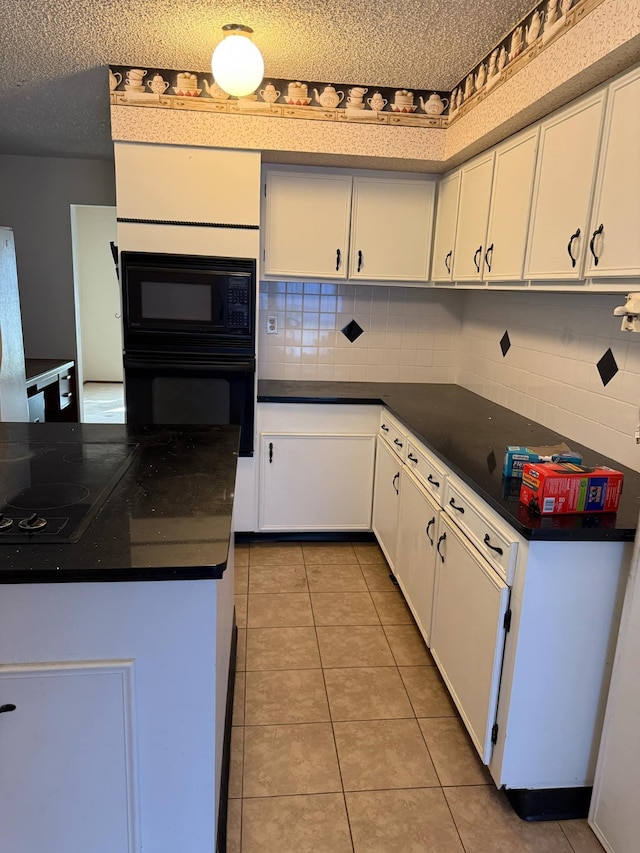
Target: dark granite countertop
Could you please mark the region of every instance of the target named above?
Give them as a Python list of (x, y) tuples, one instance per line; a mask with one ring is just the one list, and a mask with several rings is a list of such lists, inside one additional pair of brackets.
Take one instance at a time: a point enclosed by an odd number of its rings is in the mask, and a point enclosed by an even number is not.
[(143, 581), (219, 579), (225, 571), (232, 528), (231, 524), (239, 435), (238, 427), (218, 426), (150, 426), (47, 423), (37, 424), (0, 423), (0, 466), (3, 443), (27, 442), (35, 448), (41, 442), (126, 443), (137, 445), (136, 455), (78, 541), (64, 544), (37, 542), (37, 535), (33, 533), (33, 543), (0, 543), (0, 583), (115, 581)]
[[(388, 383), (261, 380), (258, 384), (258, 402), (383, 404), (440, 459), (525, 538), (539, 540), (634, 540), (640, 509), (640, 474), (573, 440), (463, 388), (450, 384)], [(519, 502), (520, 480), (501, 476), (506, 445), (552, 445), (564, 440), (574, 450), (581, 452), (585, 465), (605, 465), (623, 472), (625, 478), (622, 498), (617, 514), (587, 514), (540, 516)]]

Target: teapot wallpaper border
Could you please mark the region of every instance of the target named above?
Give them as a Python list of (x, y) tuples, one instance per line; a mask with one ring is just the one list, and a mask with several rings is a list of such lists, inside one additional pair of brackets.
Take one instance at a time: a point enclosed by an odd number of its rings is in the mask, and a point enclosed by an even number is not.
[(364, 85), (291, 80), (287, 78), (265, 78), (256, 92), (245, 98), (230, 97), (217, 86), (211, 73), (113, 65), (109, 66), (110, 104), (271, 116), (289, 118), (439, 128), (443, 129), (464, 115), (498, 86), (502, 84), (600, 4), (604, 0), (540, 0), (482, 60), (461, 79), (451, 92)]

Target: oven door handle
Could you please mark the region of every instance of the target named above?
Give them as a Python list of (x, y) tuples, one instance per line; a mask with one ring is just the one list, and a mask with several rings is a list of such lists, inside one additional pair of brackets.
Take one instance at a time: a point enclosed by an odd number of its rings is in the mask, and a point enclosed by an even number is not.
[(216, 358), (196, 359), (180, 357), (159, 357), (155, 358), (143, 357), (132, 357), (125, 354), (123, 361), (125, 370), (143, 370), (149, 372), (156, 372), (168, 369), (190, 374), (209, 373), (213, 371), (245, 373), (255, 373), (255, 359), (227, 359)]

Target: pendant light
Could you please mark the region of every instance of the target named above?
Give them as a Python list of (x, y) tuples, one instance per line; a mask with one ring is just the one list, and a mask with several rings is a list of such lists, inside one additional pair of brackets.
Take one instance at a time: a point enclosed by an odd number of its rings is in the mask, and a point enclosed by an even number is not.
[(259, 49), (253, 42), (251, 38), (253, 31), (250, 27), (239, 24), (228, 24), (222, 27), (224, 38), (217, 46), (213, 52), (211, 65), (215, 82), (227, 93), (238, 97), (242, 97), (253, 93), (263, 79), (264, 71), (264, 61)]

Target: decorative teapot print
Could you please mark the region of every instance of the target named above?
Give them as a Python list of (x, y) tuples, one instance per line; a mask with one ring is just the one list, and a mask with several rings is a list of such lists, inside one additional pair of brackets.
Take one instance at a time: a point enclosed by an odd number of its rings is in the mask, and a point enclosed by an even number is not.
[(542, 12), (535, 12), (532, 17), (530, 25), (526, 28), (525, 35), (526, 41), (529, 46), (538, 38), (542, 25)]
[(161, 95), (165, 93), (170, 84), (170, 83), (164, 80), (160, 74), (156, 74), (152, 79), (147, 81), (147, 84), (153, 93), (156, 94)]
[(260, 95), (266, 103), (274, 103), (281, 96), (281, 92), (275, 89), (275, 87), (272, 83), (268, 83), (265, 88), (259, 91)]
[(376, 91), (371, 97), (367, 99), (367, 103), (372, 111), (382, 111), (388, 102), (387, 100), (383, 98), (380, 92)]
[(229, 94), (222, 89), (215, 81), (210, 85), (206, 79), (204, 79), (203, 84), (207, 92), (213, 99), (218, 100), (226, 100), (229, 98)]
[(432, 93), (426, 101), (421, 96), (419, 99), (422, 110), (429, 115), (441, 115), (449, 104), (449, 101), (446, 97), (443, 101), (437, 93)]
[(122, 80), (122, 75), (118, 72), (113, 72), (109, 68), (109, 85), (110, 91), (114, 91), (121, 82)]
[(327, 85), (321, 93), (318, 93), (318, 90), (314, 88), (313, 90), (316, 101), (320, 103), (325, 109), (335, 109), (340, 104), (344, 97), (344, 91), (336, 91), (333, 85)]

